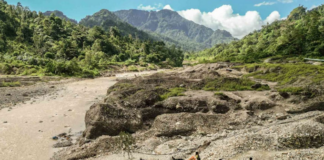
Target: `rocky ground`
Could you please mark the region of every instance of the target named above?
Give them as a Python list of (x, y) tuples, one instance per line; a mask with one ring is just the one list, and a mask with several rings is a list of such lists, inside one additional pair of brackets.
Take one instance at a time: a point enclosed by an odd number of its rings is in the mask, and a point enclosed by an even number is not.
[[(108, 89), (107, 94), (104, 100), (91, 106), (85, 117), (86, 128), (79, 140), (70, 147), (62, 149), (53, 156), (52, 160), (65, 159), (71, 160), (78, 159), (128, 159), (120, 153), (126, 146), (121, 147), (120, 131), (125, 131), (132, 134), (135, 141), (132, 145), (134, 157), (149, 160), (157, 159), (188, 158), (198, 150), (203, 160), (230, 159), (247, 159), (251, 156), (255, 159), (276, 159), (280, 160), (311, 159), (317, 160), (324, 159), (324, 103), (321, 96), (317, 97), (307, 97), (307, 95), (295, 95), (287, 93), (280, 93), (276, 91), (277, 84), (253, 79), (253, 83), (250, 89), (239, 91), (207, 91), (206, 86), (211, 79), (223, 80), (232, 84), (240, 83), (239, 79), (247, 72), (230, 69), (233, 64), (225, 63), (205, 64), (187, 68), (183, 70), (170, 73), (161, 73), (146, 77), (138, 77), (134, 79), (124, 79)], [(261, 90), (262, 86), (269, 89)]]

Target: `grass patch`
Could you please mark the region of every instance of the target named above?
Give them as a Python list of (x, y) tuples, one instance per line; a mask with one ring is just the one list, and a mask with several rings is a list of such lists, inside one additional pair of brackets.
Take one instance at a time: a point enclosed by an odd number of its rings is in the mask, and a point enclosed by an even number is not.
[(17, 87), (21, 86), (21, 83), (17, 81), (18, 82), (2, 82), (0, 83), (0, 87)]
[(129, 88), (134, 87), (134, 85), (129, 83), (118, 83), (114, 85), (109, 89), (110, 92), (115, 91), (119, 91), (124, 89), (128, 89)]
[(217, 78), (212, 80), (208, 80), (206, 85), (203, 88), (204, 90), (209, 91), (235, 91), (250, 90), (254, 90), (250, 87), (256, 83), (251, 80), (246, 78), (236, 79), (238, 78), (220, 77), (222, 78)]
[(286, 87), (288, 88), (284, 88), (277, 90), (282, 93), (284, 92), (289, 93), (290, 93), (295, 95), (300, 94), (304, 91), (304, 89), (300, 87)]
[(248, 74), (246, 77), (253, 77), (259, 79), (263, 79), (268, 81), (277, 82), (281, 85), (290, 84), (295, 82), (299, 79), (303, 79), (302, 78), (311, 80), (311, 82), (316, 83), (320, 82), (324, 80), (324, 66), (317, 66), (309, 64), (299, 63), (295, 63), (297, 64), (249, 64), (244, 66), (248, 70), (254, 68), (260, 68), (264, 71), (259, 71)]
[(170, 91), (162, 95), (160, 95), (161, 100), (164, 100), (170, 97), (180, 96), (184, 96), (183, 92), (187, 91), (186, 90), (185, 88), (177, 87), (176, 88), (172, 88), (168, 90)]

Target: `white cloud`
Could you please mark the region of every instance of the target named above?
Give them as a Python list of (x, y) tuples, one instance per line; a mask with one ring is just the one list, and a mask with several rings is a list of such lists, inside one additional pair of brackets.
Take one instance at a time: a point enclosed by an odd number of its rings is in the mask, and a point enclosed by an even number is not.
[(160, 2), (159, 4), (155, 4), (151, 6), (151, 5), (144, 6), (143, 4), (140, 4), (137, 8), (141, 10), (146, 10), (147, 11), (154, 10), (158, 10), (162, 8), (163, 6)]
[(318, 7), (318, 5), (314, 5), (308, 10), (311, 10), (317, 7)]
[(170, 5), (166, 5), (166, 7), (165, 5), (163, 9), (165, 9), (173, 11), (173, 10)]
[(264, 2), (257, 4), (253, 5), (257, 7), (258, 7), (266, 5), (273, 5), (277, 2), (265, 2), (264, 0)]
[(294, 1), (292, 0), (278, 0), (279, 2), (286, 3), (292, 3)]
[(274, 22), (275, 21), (280, 19), (280, 15), (278, 11), (273, 11), (264, 21), (264, 23), (269, 23), (270, 24)]
[(263, 21), (260, 15), (257, 11), (249, 11), (244, 15), (234, 14), (232, 7), (229, 5), (224, 5), (211, 12), (202, 12), (198, 9), (190, 9), (177, 12), (183, 17), (194, 22), (199, 24), (204, 25), (215, 30), (220, 29), (229, 31), (234, 37), (241, 38), (253, 31), (261, 29), (263, 25), (274, 22), (276, 20), (280, 20), (280, 15), (278, 11), (273, 12)]

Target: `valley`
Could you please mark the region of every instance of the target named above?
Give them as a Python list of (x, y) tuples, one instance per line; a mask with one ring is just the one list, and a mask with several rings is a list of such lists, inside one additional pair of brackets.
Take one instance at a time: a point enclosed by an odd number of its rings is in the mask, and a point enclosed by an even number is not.
[[(245, 15), (235, 14), (231, 5), (224, 5), (211, 12), (202, 12), (198, 9), (175, 10), (169, 5), (156, 4), (147, 6), (141, 4), (135, 9), (128, 9), (134, 2), (121, 7), (113, 8), (117, 3), (94, 3), (95, 9), (87, 5), (86, 10), (79, 10), (89, 2), (80, 2), (79, 6), (71, 8), (79, 11), (77, 16), (68, 17), (73, 11), (69, 9), (67, 15), (61, 11), (62, 7), (59, 2), (57, 10), (35, 11), (20, 3), (12, 6), (12, 1), (0, 0), (0, 159), (9, 160), (125, 160), (129, 159), (142, 160), (243, 160), (253, 158), (253, 160), (295, 160), (300, 159), (323, 160), (324, 154), (324, 5), (316, 5), (309, 9), (301, 5), (297, 6), (285, 17), (280, 17), (278, 10), (273, 12), (265, 19), (256, 11), (247, 11)], [(278, 2), (254, 4), (254, 8), (265, 6), (270, 8), (279, 5), (294, 5), (294, 1), (286, 2)], [(233, 37), (231, 33), (237, 36), (248, 31), (251, 32), (240, 39)], [(251, 29), (237, 23), (242, 21), (251, 23)], [(109, 8), (103, 8), (108, 4)]]

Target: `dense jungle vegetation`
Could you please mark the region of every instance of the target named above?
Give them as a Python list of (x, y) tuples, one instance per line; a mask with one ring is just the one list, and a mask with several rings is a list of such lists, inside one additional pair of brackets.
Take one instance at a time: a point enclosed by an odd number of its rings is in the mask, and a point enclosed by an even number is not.
[(264, 26), (261, 30), (251, 33), (238, 41), (234, 41), (228, 44), (218, 44), (211, 48), (203, 51), (192, 54), (186, 54), (185, 58), (191, 60), (197, 60), (201, 63), (220, 61), (243, 62), (248, 63), (259, 62), (267, 57), (271, 57), (274, 59), (299, 59), (301, 60), (306, 57), (311, 58), (324, 58), (324, 4), (314, 9), (308, 10), (302, 6), (295, 8), (285, 20), (281, 20)]
[(29, 75), (51, 75), (92, 77), (98, 75), (100, 71), (109, 69), (108, 65), (119, 65), (126, 66), (139, 65), (147, 67), (151, 64), (174, 66), (182, 66), (183, 54), (182, 50), (173, 46), (168, 48), (164, 42), (137, 39), (131, 35), (122, 35), (118, 27), (112, 27), (107, 31), (100, 27), (96, 26), (88, 28), (57, 17), (53, 14), (46, 16), (42, 12), (30, 11), (28, 7), (23, 7), (19, 2), (16, 6), (7, 4), (5, 0), (0, 0), (0, 74)]

